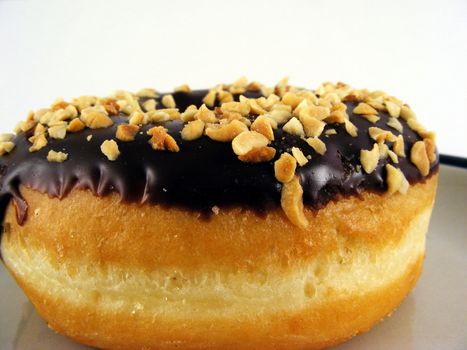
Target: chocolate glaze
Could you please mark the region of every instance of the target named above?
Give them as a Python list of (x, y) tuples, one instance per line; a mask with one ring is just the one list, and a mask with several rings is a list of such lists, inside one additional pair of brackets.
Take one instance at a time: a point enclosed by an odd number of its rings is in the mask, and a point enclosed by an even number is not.
[[(272, 145), (278, 150), (275, 159), (265, 163), (252, 164), (239, 161), (233, 152), (230, 144), (214, 141), (205, 136), (193, 141), (182, 141), (180, 134), (183, 124), (180, 120), (163, 123), (180, 146), (179, 153), (153, 150), (148, 143), (149, 137), (145, 131), (154, 125), (146, 125), (131, 143), (118, 141), (120, 155), (116, 161), (109, 161), (100, 150), (101, 143), (107, 139), (114, 139), (117, 125), (127, 121), (127, 117), (122, 115), (113, 117), (114, 126), (103, 129), (87, 129), (74, 134), (68, 134), (64, 140), (49, 139), (48, 145), (37, 152), (29, 153), (28, 133), (19, 133), (14, 140), (16, 147), (11, 153), (0, 158), (0, 217), (2, 221), (11, 198), (16, 208), (18, 222), (23, 223), (26, 218), (28, 205), (20, 194), (20, 186), (25, 186), (47, 194), (51, 197), (62, 198), (74, 189), (86, 189), (98, 196), (104, 196), (112, 192), (118, 192), (124, 202), (149, 203), (186, 208), (209, 214), (212, 207), (243, 206), (263, 212), (269, 208), (280, 206), (281, 184), (275, 179), (273, 163), (285, 151), (290, 151), (293, 146), (300, 147), (305, 155), (311, 155), (311, 160), (303, 167), (296, 168), (303, 188), (304, 205), (319, 209), (331, 200), (343, 195), (357, 195), (363, 191), (383, 192), (387, 189), (384, 165), (390, 160), (381, 160), (375, 171), (370, 174), (364, 173), (360, 166), (359, 156), (361, 149), (371, 149), (374, 142), (367, 133), (369, 127), (376, 126), (399, 135), (397, 131), (387, 126), (388, 114), (380, 113), (381, 119), (374, 125), (362, 117), (351, 114), (356, 103), (347, 102), (350, 120), (358, 127), (358, 137), (352, 137), (338, 124), (327, 125), (325, 129), (335, 128), (337, 135), (321, 136), (327, 147), (326, 153), (322, 156), (316, 153), (306, 142), (295, 136), (282, 132), (281, 128), (275, 131), (275, 140)], [(206, 89), (189, 93), (180, 92), (173, 94), (179, 109), (183, 110), (190, 104), (201, 105)], [(408, 158), (399, 158), (399, 164), (392, 164), (401, 169), (411, 184), (425, 180)], [(404, 121), (400, 120), (404, 127), (405, 153), (409, 155), (412, 144), (421, 139)], [(62, 163), (49, 163), (45, 157), (51, 149), (68, 153), (68, 160)], [(438, 159), (431, 166), (430, 175), (437, 171)], [(258, 97), (260, 93), (248, 92), (249, 97)], [(90, 141), (86, 141), (87, 135), (93, 135)]]

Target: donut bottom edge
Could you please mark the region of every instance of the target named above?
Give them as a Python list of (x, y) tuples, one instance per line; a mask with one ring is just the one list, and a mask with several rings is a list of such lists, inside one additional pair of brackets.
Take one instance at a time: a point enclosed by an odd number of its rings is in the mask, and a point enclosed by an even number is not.
[[(42, 317), (46, 320), (51, 328), (82, 343), (106, 349), (172, 349), (176, 348), (193, 349), (240, 349), (244, 348), (267, 349), (320, 349), (340, 343), (353, 336), (366, 331), (393, 311), (401, 302), (414, 286), (421, 272), (425, 249), (425, 234), (427, 230), (433, 203), (414, 216), (399, 242), (384, 247), (363, 265), (358, 267), (337, 261), (334, 255), (314, 257), (330, 264), (344, 265), (344, 270), (336, 270), (339, 281), (332, 281), (332, 273), (328, 272), (323, 279), (303, 281), (303, 273), (310, 270), (300, 262), (286, 274), (277, 269), (278, 278), (269, 285), (268, 279), (260, 281), (249, 290), (244, 290), (245, 281), (251, 284), (252, 276), (242, 281), (243, 276), (231, 279), (227, 275), (219, 277), (229, 289), (225, 300), (199, 300), (199, 294), (189, 298), (191, 292), (184, 287), (185, 294), (179, 293), (175, 282), (170, 294), (156, 294), (154, 300), (140, 300), (140, 295), (152, 292), (144, 289), (149, 285), (142, 283), (138, 290), (138, 283), (128, 278), (123, 283), (123, 294), (118, 294), (119, 286), (112, 293), (112, 280), (122, 283), (125, 279), (108, 271), (97, 277), (107, 276), (107, 282), (97, 279), (91, 263), (74, 276), (63, 275), (64, 271), (47, 263), (47, 251), (21, 248), (10, 243), (6, 234), (2, 240), (2, 254), (6, 265)], [(80, 282), (83, 277), (106, 286), (106, 294), (80, 289)], [(342, 280), (342, 276), (349, 276), (349, 281)], [(324, 290), (320, 290), (320, 283), (324, 283)], [(86, 276), (86, 271), (91, 271), (92, 276)], [(354, 254), (366, 254), (363, 250)], [(308, 266), (314, 261), (305, 261)], [(267, 298), (268, 290), (272, 294)], [(254, 294), (261, 296), (255, 299)]]

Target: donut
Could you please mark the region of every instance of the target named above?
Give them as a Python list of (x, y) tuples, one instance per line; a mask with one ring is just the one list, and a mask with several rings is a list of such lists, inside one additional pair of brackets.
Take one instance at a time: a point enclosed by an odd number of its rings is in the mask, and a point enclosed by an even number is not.
[(166, 94), (147, 88), (134, 93), (118, 91), (108, 97), (84, 96), (66, 101), (58, 98), (50, 107), (31, 112), (15, 129), (16, 134), (0, 134), (0, 178), (1, 254), (3, 262), (42, 317), (52, 329), (79, 342), (104, 349), (318, 349), (333, 346), (367, 330), (393, 312), (414, 286), (421, 272), (425, 251), (425, 239), (436, 192), (439, 162), (434, 133), (423, 128), (408, 104), (384, 92), (353, 88), (343, 83), (325, 83), (314, 90), (292, 86), (284, 79), (272, 87), (242, 78), (230, 84), (220, 84), (210, 89), (194, 90), (185, 84)]

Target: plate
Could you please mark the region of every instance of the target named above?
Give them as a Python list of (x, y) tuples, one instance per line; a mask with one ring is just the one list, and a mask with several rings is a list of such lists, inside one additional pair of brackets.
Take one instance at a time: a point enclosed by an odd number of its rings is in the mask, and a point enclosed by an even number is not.
[[(442, 165), (440, 171), (440, 180), (437, 198), (427, 239), (427, 253), (423, 273), (416, 287), (393, 315), (367, 333), (357, 337), (335, 348), (336, 350), (379, 349), (428, 349), (463, 350), (467, 349), (467, 168)], [(84, 350), (93, 348), (80, 345), (50, 330), (6, 271), (2, 265), (0, 269), (0, 349), (5, 350)], [(454, 160), (451, 164), (459, 164), (459, 160)], [(443, 159), (449, 161), (449, 157)]]

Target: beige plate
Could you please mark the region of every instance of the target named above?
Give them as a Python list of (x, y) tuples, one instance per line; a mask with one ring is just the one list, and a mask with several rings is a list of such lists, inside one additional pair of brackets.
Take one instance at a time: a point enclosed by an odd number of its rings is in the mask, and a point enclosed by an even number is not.
[[(393, 315), (368, 333), (358, 337), (336, 348), (340, 350), (381, 349), (435, 349), (456, 350), (467, 349), (467, 169), (458, 168), (442, 165), (437, 200), (427, 240), (428, 248), (423, 274), (415, 289)], [(3, 267), (0, 267), (0, 349), (5, 350), (83, 350), (91, 348), (79, 345), (49, 330)]]

